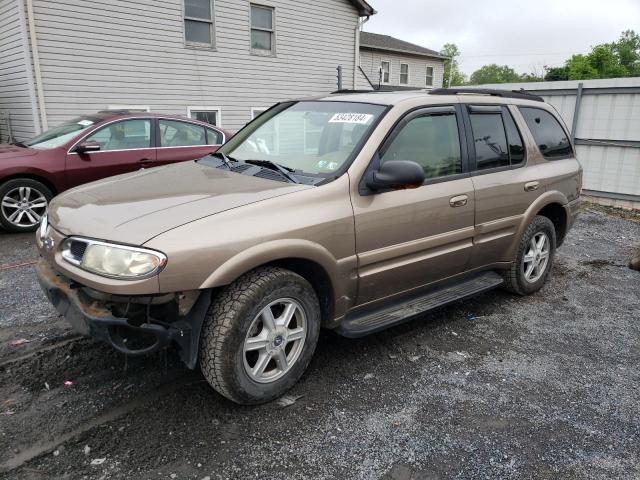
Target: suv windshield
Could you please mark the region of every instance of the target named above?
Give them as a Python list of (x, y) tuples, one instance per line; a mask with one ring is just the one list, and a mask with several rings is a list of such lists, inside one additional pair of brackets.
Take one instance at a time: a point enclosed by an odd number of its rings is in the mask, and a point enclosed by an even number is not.
[(50, 129), (39, 135), (24, 143), (27, 147), (39, 149), (46, 149), (59, 147), (69, 141), (80, 132), (94, 125), (97, 119), (84, 116), (75, 119), (54, 128)]
[(364, 103), (323, 101), (302, 101), (302, 102), (282, 104), (266, 112), (252, 122), (229, 141), (219, 151), (239, 161), (256, 160), (267, 160), (290, 169), (315, 175), (330, 174), (340, 169), (351, 157), (385, 110), (384, 106)]

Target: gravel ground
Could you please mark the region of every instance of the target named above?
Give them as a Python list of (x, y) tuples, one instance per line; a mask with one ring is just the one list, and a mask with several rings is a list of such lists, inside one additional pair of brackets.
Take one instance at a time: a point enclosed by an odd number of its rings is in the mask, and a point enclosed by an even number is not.
[(640, 244), (640, 224), (595, 211), (585, 211), (559, 251), (551, 280), (540, 293), (524, 298), (497, 291), (452, 306), (399, 327), (354, 341), (324, 331), (309, 371), (288, 395), (290, 406), (277, 402), (257, 407), (241, 407), (224, 400), (209, 387), (198, 372), (190, 372), (171, 354), (127, 360), (115, 351), (86, 339), (77, 339), (46, 302), (37, 287), (32, 265), (21, 265), (36, 258), (31, 235), (0, 235), (0, 479), (70, 479), (337, 478), (394, 480), (456, 478), (640, 478), (640, 273), (627, 268), (628, 259)]

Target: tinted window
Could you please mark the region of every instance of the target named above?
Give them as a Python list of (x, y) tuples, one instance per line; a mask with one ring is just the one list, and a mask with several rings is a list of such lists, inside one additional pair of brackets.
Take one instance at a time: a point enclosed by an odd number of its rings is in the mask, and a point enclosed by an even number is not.
[(415, 118), (406, 124), (392, 142), (381, 158), (381, 162), (392, 160), (410, 160), (419, 164), (423, 167), (426, 179), (461, 173), (462, 171), (461, 155), (456, 115), (452, 114), (423, 116)]
[(507, 134), (507, 138), (509, 147), (509, 151), (511, 158), (511, 163), (512, 165), (521, 163), (524, 159), (525, 154), (523, 140), (511, 115), (507, 110), (503, 110), (504, 114), (503, 117)]
[(569, 139), (563, 128), (553, 115), (546, 111), (538, 108), (521, 107), (520, 110), (540, 150), (544, 157), (551, 159), (567, 157), (572, 155), (572, 150)]
[(100, 145), (102, 151), (120, 150), (142, 148), (150, 148), (150, 120), (128, 120), (111, 124), (99, 130), (87, 138), (86, 141), (95, 141)]
[(501, 113), (471, 113), (470, 116), (476, 155), (476, 168), (479, 170), (510, 165), (505, 131)]
[(223, 143), (223, 134), (220, 132), (216, 130), (211, 129), (207, 129), (207, 144), (210, 145), (218, 145)]
[(159, 120), (160, 134), (160, 147), (181, 146), (188, 146), (205, 145), (206, 143), (204, 127), (183, 122), (166, 120)]

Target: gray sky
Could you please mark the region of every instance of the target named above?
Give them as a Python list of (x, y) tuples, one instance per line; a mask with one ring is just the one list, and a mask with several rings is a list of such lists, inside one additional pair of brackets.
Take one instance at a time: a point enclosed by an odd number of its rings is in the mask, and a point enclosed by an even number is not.
[(592, 45), (617, 40), (622, 30), (631, 29), (640, 30), (640, 0), (394, 0), (368, 0), (378, 12), (364, 26), (365, 31), (386, 34), (439, 51), (445, 43), (452, 42), (458, 46), (462, 53), (459, 61), (461, 70), (468, 75), (483, 65), (493, 63), (509, 65), (520, 73), (536, 71), (540, 74), (543, 65), (559, 66), (574, 53), (587, 53)]

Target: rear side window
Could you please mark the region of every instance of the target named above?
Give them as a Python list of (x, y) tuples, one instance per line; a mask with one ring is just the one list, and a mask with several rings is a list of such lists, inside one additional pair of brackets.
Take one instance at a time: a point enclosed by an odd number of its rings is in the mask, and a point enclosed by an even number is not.
[(503, 117), (507, 134), (507, 138), (511, 160), (511, 165), (521, 164), (525, 157), (524, 144), (520, 133), (515, 123), (511, 114), (508, 110), (504, 109), (503, 112)]
[(471, 113), (470, 116), (476, 155), (476, 168), (480, 170), (506, 166), (510, 166), (509, 154), (506, 135), (501, 112), (494, 113)]
[(223, 143), (223, 134), (219, 131), (207, 128), (206, 130), (207, 132), (207, 144), (210, 145), (218, 145)]
[(195, 146), (206, 145), (205, 134), (205, 130), (203, 126), (178, 121), (166, 120), (159, 120), (160, 138), (160, 147)]
[(416, 162), (423, 167), (426, 179), (429, 179), (462, 173), (462, 167), (461, 154), (456, 115), (452, 113), (441, 115), (430, 115), (414, 118), (407, 123), (393, 140), (381, 158), (381, 163), (391, 160), (407, 160)]
[(520, 110), (541, 152), (544, 157), (551, 160), (565, 158), (573, 155), (573, 151), (568, 136), (564, 129), (555, 117), (547, 111), (541, 109), (530, 107), (520, 107)]

